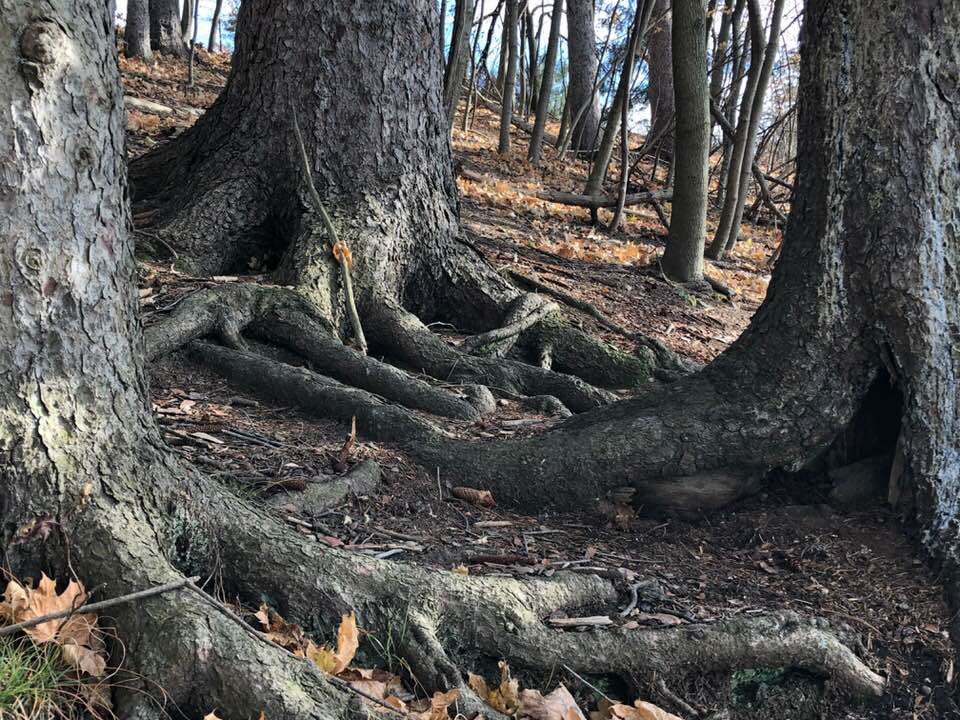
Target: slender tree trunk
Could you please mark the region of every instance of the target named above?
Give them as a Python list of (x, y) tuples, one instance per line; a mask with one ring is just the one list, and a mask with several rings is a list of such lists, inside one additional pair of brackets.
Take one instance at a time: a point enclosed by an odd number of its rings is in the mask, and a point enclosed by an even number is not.
[(519, 0), (506, 0), (505, 33), (507, 40), (507, 66), (504, 81), (501, 103), (502, 108), (500, 122), (498, 149), (498, 153), (502, 155), (510, 154), (510, 131), (512, 122), (514, 97), (519, 54), (518, 11)]
[(673, 0), (673, 49), (675, 104), (677, 110), (676, 149), (672, 164), (675, 172), (673, 202), (669, 235), (662, 261), (663, 271), (668, 277), (685, 282), (702, 280), (709, 170), (710, 124), (704, 5), (702, 0)]
[(672, 29), (671, 0), (657, 0), (653, 13), (653, 19), (656, 23), (651, 30), (648, 48), (648, 59), (649, 77), (648, 96), (651, 114), (651, 134), (662, 137), (663, 146), (672, 153), (673, 135), (668, 128), (675, 122), (674, 79), (674, 70), (672, 44)]
[(773, 0), (770, 37), (764, 49), (763, 23), (759, 0), (747, 0), (749, 19), (751, 51), (751, 62), (746, 89), (743, 96), (731, 161), (725, 185), (725, 201), (716, 233), (707, 253), (712, 259), (720, 259), (727, 251), (728, 243), (733, 244), (739, 235), (739, 226), (750, 180), (757, 135), (766, 89), (779, 41), (779, 29), (784, 0)]
[(641, 39), (644, 34), (652, 12), (652, 4), (646, 2), (637, 6), (635, 18), (631, 26), (631, 32), (625, 50), (625, 57), (614, 98), (610, 108), (604, 132), (595, 156), (584, 194), (589, 195), (600, 194), (610, 161), (617, 133), (618, 122), (622, 107), (626, 103), (630, 88), (631, 78), (624, 70), (632, 65), (635, 57), (638, 53)]
[(750, 113), (750, 122), (747, 134), (747, 141), (738, 184), (738, 195), (734, 210), (732, 222), (721, 255), (731, 252), (739, 237), (741, 221), (752, 176), (752, 170), (756, 154), (757, 137), (770, 77), (777, 53), (780, 36), (780, 28), (784, 4), (784, 0), (774, 0), (771, 12), (770, 33), (764, 53), (764, 59)]
[(598, 67), (594, 18), (594, 0), (567, 0), (567, 16), (570, 84), (569, 89), (572, 113), (584, 107), (583, 114), (573, 127), (570, 146), (575, 152), (592, 152), (600, 121), (599, 101), (594, 91), (594, 83)]
[[(731, 77), (728, 91), (723, 103), (723, 113), (729, 125), (735, 127), (737, 120), (737, 110), (744, 81), (743, 72), (745, 50), (744, 46), (750, 36), (742, 33), (742, 20), (746, 5), (745, 0), (736, 0), (731, 20)], [(725, 133), (723, 139), (723, 149), (718, 181), (717, 202), (720, 207), (724, 206), (726, 194), (726, 186), (733, 154), (735, 139)]]
[(222, 9), (223, 0), (216, 0), (211, 22), (211, 27), (207, 46), (208, 52), (214, 52), (219, 50), (220, 42), (220, 28), (219, 26)]
[(180, 25), (181, 16), (178, 0), (149, 0), (151, 46), (154, 50), (166, 55), (185, 57), (187, 49)]
[(528, 157), (531, 163), (536, 166), (540, 164), (540, 158), (554, 80), (555, 65), (559, 46), (561, 22), (564, 0), (554, 0), (551, 21), (550, 31), (544, 64), (544, 70), (541, 87), (537, 102), (535, 121), (530, 146)]
[(526, 12), (526, 25), (528, 58), (528, 102), (524, 110), (525, 115), (535, 113), (539, 94), (538, 71), (539, 47), (538, 39), (540, 34), (534, 32), (532, 9), (528, 0)]
[(444, 74), (444, 105), (450, 126), (452, 127), (462, 91), (464, 78), (468, 65), (468, 56), (470, 52), (470, 33), (473, 25), (475, 6), (474, 0), (457, 0), (449, 55)]
[(194, 16), (194, 5), (200, 0), (183, 0), (180, 24), (181, 31), (184, 43), (189, 44), (193, 38)]
[(150, 39), (150, 27), (149, 0), (128, 0), (124, 35), (125, 43), (125, 56), (130, 57), (138, 57), (148, 60), (152, 57), (152, 51)]

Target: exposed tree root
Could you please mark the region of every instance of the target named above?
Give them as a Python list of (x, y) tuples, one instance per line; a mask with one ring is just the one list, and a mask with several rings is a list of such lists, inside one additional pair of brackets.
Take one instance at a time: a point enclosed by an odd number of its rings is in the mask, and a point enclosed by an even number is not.
[(859, 700), (880, 695), (885, 681), (871, 671), (820, 621), (805, 621), (789, 613), (665, 629), (605, 629), (582, 633), (552, 629), (543, 621), (558, 609), (572, 613), (588, 609), (613, 612), (620, 598), (614, 584), (594, 576), (575, 574), (531, 581), (467, 576), (397, 564), (335, 550), (288, 531), (235, 499), (222, 497), (214, 505), (227, 509), (211, 527), (219, 543), (220, 568), (230, 590), (250, 599), (266, 594), (283, 614), (327, 634), (342, 611), (356, 610), (362, 626), (375, 637), (392, 632), (418, 680), (429, 691), (463, 686), (463, 672), (505, 657), (519, 667), (544, 668), (563, 663), (579, 672), (617, 674), (636, 689), (654, 674), (670, 678), (689, 673), (725, 672), (754, 667), (793, 667), (831, 679), (848, 695)]
[(606, 404), (616, 399), (614, 394), (590, 385), (577, 377), (536, 367), (514, 360), (485, 358), (468, 355), (450, 346), (425, 327), (417, 317), (392, 302), (384, 300), (369, 308), (365, 318), (371, 345), (438, 379), (482, 384), (494, 389), (522, 395), (553, 395), (576, 413)]

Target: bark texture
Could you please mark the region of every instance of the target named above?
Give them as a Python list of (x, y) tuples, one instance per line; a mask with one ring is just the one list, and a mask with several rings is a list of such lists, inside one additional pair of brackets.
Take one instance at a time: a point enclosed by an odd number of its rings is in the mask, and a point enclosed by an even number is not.
[(702, 0), (674, 0), (672, 27), (673, 62), (672, 83), (675, 94), (675, 105), (679, 110), (676, 119), (676, 146), (673, 159), (675, 188), (668, 241), (662, 260), (663, 270), (668, 277), (685, 282), (702, 280), (708, 194), (710, 135), (710, 119), (706, 51), (706, 34), (704, 4)]
[[(195, 574), (218, 576), (227, 595), (255, 605), (266, 595), (281, 614), (327, 639), (342, 612), (355, 611), (364, 630), (378, 638), (403, 627), (396, 652), (427, 690), (462, 687), (465, 715), (482, 709), (464, 685), (463, 670), (507, 656), (519, 666), (547, 668), (560, 661), (578, 672), (614, 674), (631, 686), (654, 674), (727, 672), (744, 668), (788, 666), (829, 677), (855, 698), (876, 697), (884, 683), (825, 627), (788, 614), (738, 619), (672, 630), (618, 629), (598, 634), (555, 631), (544, 621), (552, 612), (614, 606), (618, 598), (613, 583), (594, 576), (562, 575), (532, 582), (431, 571), (338, 551), (297, 533), (220, 485), (178, 464), (161, 444), (147, 401), (123, 162), (124, 118), (110, 8), (97, 0), (8, 3), (0, 19), (0, 232), (0, 328), (8, 342), (0, 346), (0, 534), (7, 563), (20, 576), (44, 570), (63, 578), (72, 570), (107, 597)], [(756, 412), (736, 417), (766, 429), (765, 448), (784, 446), (791, 431), (814, 448), (817, 435), (857, 402), (859, 387), (877, 373), (875, 330), (885, 327), (908, 407), (928, 412), (939, 401), (956, 402), (956, 384), (923, 385), (925, 378), (956, 379), (952, 346), (948, 333), (957, 309), (931, 300), (956, 301), (956, 279), (917, 286), (916, 281), (945, 278), (943, 242), (955, 251), (956, 208), (937, 194), (944, 170), (956, 168), (952, 110), (932, 88), (957, 61), (957, 47), (935, 46), (949, 62), (941, 66), (928, 41), (941, 37), (913, 15), (891, 61), (925, 56), (924, 69), (909, 78), (926, 81), (927, 125), (913, 125), (912, 145), (889, 148), (931, 161), (909, 172), (934, 199), (923, 211), (913, 204), (895, 213), (882, 197), (886, 221), (901, 220), (896, 233), (865, 210), (859, 188), (847, 195), (814, 180), (847, 178), (835, 163), (837, 151), (868, 182), (886, 178), (872, 153), (857, 155), (850, 141), (871, 126), (847, 127), (848, 114), (838, 115), (823, 136), (803, 122), (807, 200), (778, 270), (778, 291), (763, 308), (762, 328), (797, 341), (796, 359), (787, 365), (832, 399), (816, 413), (782, 398), (761, 403), (764, 382), (752, 384)], [(199, 591), (185, 589), (114, 610), (120, 640), (111, 650), (134, 673), (115, 699), (120, 717), (200, 716), (215, 706), (223, 716), (360, 720), (368, 711), (330, 684), (311, 663), (283, 653)], [(789, 381), (798, 379), (776, 368), (784, 353), (755, 330), (729, 353), (711, 377), (731, 381), (713, 386), (698, 375), (704, 413), (747, 376)], [(607, 458), (614, 447), (597, 436), (599, 425), (617, 418), (640, 442), (662, 427), (683, 430), (679, 413), (659, 422), (638, 412), (645, 399), (613, 406), (580, 423), (582, 436)], [(909, 473), (940, 462), (949, 446), (927, 444), (908, 422), (902, 440)], [(872, 274), (875, 242), (904, 242), (919, 253), (912, 264), (882, 252), (883, 261), (904, 274)], [(857, 58), (841, 41), (876, 42), (889, 51), (888, 39), (840, 29), (820, 59)], [(813, 309), (822, 313), (822, 336), (789, 335)], [(864, 316), (864, 286), (890, 305), (879, 316)], [(830, 232), (838, 210), (853, 212), (856, 245), (847, 232)], [(225, 344), (240, 343), (233, 320), (218, 319)], [(825, 71), (806, 90), (837, 89), (837, 77)], [(433, 42), (434, 16), (423, 13), (413, 23)], [(438, 81), (432, 96), (434, 121), (444, 133)], [(845, 365), (839, 340), (861, 330)], [(793, 424), (757, 422), (787, 407)], [(151, 705), (149, 691), (163, 687), (168, 708)], [(852, 87), (818, 101), (834, 110)], [(50, 535), (31, 531), (39, 517), (53, 521)], [(346, 36), (344, 54), (372, 38)], [(241, 302), (197, 310), (230, 314)], [(883, 127), (904, 143), (903, 124)], [(956, 12), (937, 27), (958, 28)], [(440, 79), (433, 53), (423, 61)], [(855, 64), (843, 68), (854, 78), (865, 70)], [(220, 356), (244, 350), (213, 346)], [(543, 475), (532, 469), (534, 490)], [(941, 276), (916, 274), (937, 267)], [(858, 9), (848, 0), (844, 18)]]
[(661, 145), (672, 153), (673, 145), (673, 133), (669, 130), (675, 119), (676, 111), (674, 83), (673, 36), (673, 17), (671, 0), (657, 0), (653, 12), (653, 25), (648, 45), (648, 59), (649, 81), (647, 93), (651, 115), (651, 123), (650, 136), (662, 136)]
[(140, 57), (146, 60), (152, 57), (150, 34), (149, 0), (128, 0), (126, 11), (126, 22), (124, 30), (125, 52), (126, 57)]
[(150, 32), (152, 49), (163, 54), (181, 57), (186, 57), (187, 49), (180, 26), (181, 18), (178, 0), (149, 0)]
[(589, 152), (593, 151), (598, 133), (600, 118), (599, 100), (594, 91), (594, 84), (598, 65), (594, 19), (594, 0), (567, 0), (567, 15), (569, 64), (569, 100), (571, 116), (576, 117), (581, 108), (586, 108), (579, 121), (571, 130), (572, 134), (569, 147), (576, 151)]

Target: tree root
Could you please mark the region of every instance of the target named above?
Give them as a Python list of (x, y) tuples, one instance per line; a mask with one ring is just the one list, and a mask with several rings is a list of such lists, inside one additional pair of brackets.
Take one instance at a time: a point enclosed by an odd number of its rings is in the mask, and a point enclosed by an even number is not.
[(573, 412), (580, 412), (612, 402), (618, 396), (587, 383), (577, 377), (547, 370), (509, 359), (493, 359), (468, 355), (445, 343), (433, 333), (415, 316), (394, 303), (385, 300), (374, 304), (367, 310), (365, 321), (372, 345), (438, 379), (483, 384), (493, 389), (521, 395), (554, 395)]
[(831, 679), (844, 693), (857, 700), (880, 696), (885, 681), (868, 668), (820, 621), (806, 621), (791, 613), (725, 620), (720, 622), (661, 629), (607, 628), (581, 633), (552, 629), (543, 621), (553, 612), (617, 607), (619, 594), (613, 584), (592, 575), (562, 574), (546, 580), (521, 580), (462, 575), (382, 561), (329, 548), (266, 520), (236, 499), (223, 498), (214, 504), (222, 509), (212, 531), (218, 539), (221, 568), (232, 592), (248, 598), (270, 596), (284, 615), (307, 625), (319, 618), (324, 633), (329, 633), (340, 613), (354, 609), (363, 628), (374, 638), (391, 633), (419, 683), (429, 692), (463, 686), (463, 673), (504, 657), (517, 667), (544, 668), (564, 664), (578, 672), (616, 674), (635, 687), (649, 677), (675, 678), (690, 673), (724, 672), (761, 667), (791, 667)]
[(348, 422), (354, 416), (363, 435), (377, 440), (410, 442), (434, 437), (439, 434), (437, 429), (401, 407), (388, 404), (376, 396), (363, 390), (348, 386), (304, 368), (296, 367), (250, 352), (228, 348), (201, 341), (194, 341), (188, 346), (191, 357), (232, 381), (251, 390), (272, 401), (302, 408), (321, 417), (332, 417)]
[[(293, 291), (283, 288), (230, 284), (199, 291), (181, 302), (166, 320), (145, 330), (147, 357), (153, 359), (173, 351), (198, 337), (215, 336), (232, 349), (247, 350), (241, 334), (244, 331), (293, 351), (311, 362), (314, 368), (345, 382), (412, 408), (455, 419), (474, 421), (490, 410), (492, 399), (479, 388), (461, 398), (387, 364), (361, 354), (342, 344), (328, 325)], [(234, 373), (239, 371), (239, 363), (233, 362)]]

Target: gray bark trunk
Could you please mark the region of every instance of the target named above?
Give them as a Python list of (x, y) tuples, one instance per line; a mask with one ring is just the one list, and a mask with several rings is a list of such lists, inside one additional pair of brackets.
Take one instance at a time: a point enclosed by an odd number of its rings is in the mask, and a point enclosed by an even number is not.
[(567, 0), (567, 16), (570, 84), (569, 88), (571, 113), (575, 115), (581, 108), (586, 108), (579, 121), (572, 129), (571, 141), (569, 145), (575, 151), (592, 152), (597, 134), (600, 120), (599, 99), (594, 92), (594, 81), (598, 66), (594, 20), (594, 0)]
[(751, 52), (751, 63), (737, 127), (737, 132), (732, 152), (732, 157), (725, 185), (725, 201), (714, 239), (709, 248), (708, 255), (715, 259), (721, 258), (736, 241), (751, 175), (758, 131), (766, 90), (776, 53), (779, 37), (784, 0), (775, 0), (772, 7), (770, 35), (764, 48), (762, 17), (758, 0), (748, 0)]
[(464, 77), (468, 66), (468, 55), (470, 51), (470, 34), (474, 19), (475, 5), (474, 0), (457, 0), (449, 57), (444, 73), (443, 100), (449, 124), (452, 127), (461, 95)]
[(194, 18), (194, 3), (199, 0), (183, 0), (180, 23), (180, 25), (183, 41), (189, 45), (193, 36)]
[(675, 120), (675, 103), (671, 0), (657, 0), (653, 13), (653, 18), (656, 23), (651, 31), (648, 48), (648, 62), (649, 74), (648, 97), (651, 114), (651, 136), (662, 136), (661, 145), (672, 153), (673, 143), (673, 133), (669, 132), (669, 127)]
[(683, 282), (702, 280), (708, 192), (710, 133), (710, 120), (707, 69), (704, 3), (700, 0), (673, 0), (673, 81), (677, 111), (676, 126), (676, 147), (673, 158), (674, 176), (673, 209), (667, 246), (662, 259), (663, 270), (667, 276)]
[(207, 51), (212, 52), (219, 51), (221, 39), (219, 26), (222, 9), (223, 0), (216, 0), (211, 22), (211, 27), (207, 45)]
[(544, 65), (544, 70), (539, 97), (537, 103), (535, 120), (528, 157), (533, 166), (539, 165), (550, 100), (554, 81), (556, 60), (559, 46), (561, 22), (563, 10), (564, 0), (554, 0), (551, 18), (551, 25)]
[(151, 46), (154, 50), (166, 55), (181, 57), (186, 55), (187, 47), (184, 40), (180, 24), (181, 18), (178, 0), (149, 0)]
[(506, 0), (505, 29), (505, 35), (507, 39), (507, 64), (502, 93), (498, 153), (502, 155), (510, 154), (510, 130), (512, 122), (516, 79), (519, 62), (519, 45), (518, 8), (519, 0)]
[(139, 57), (147, 60), (152, 57), (152, 52), (150, 36), (149, 0), (128, 0), (126, 16), (126, 23), (124, 32), (125, 46), (125, 55), (132, 58)]

